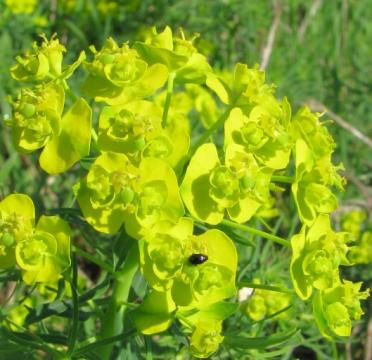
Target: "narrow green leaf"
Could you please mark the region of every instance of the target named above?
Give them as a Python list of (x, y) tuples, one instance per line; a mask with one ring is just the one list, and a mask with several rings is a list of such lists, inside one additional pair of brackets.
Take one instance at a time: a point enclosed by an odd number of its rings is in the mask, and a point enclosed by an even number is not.
[(297, 329), (285, 333), (277, 334), (272, 336), (266, 337), (258, 337), (252, 338), (248, 337), (238, 336), (234, 334), (224, 334), (224, 344), (230, 347), (235, 348), (254, 349), (263, 350), (269, 347), (275, 346), (283, 343), (289, 340), (299, 333)]

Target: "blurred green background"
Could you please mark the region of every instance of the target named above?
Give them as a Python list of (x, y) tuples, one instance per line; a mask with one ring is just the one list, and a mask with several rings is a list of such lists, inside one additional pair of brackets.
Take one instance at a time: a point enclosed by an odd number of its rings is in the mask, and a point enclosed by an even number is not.
[[(288, 96), (295, 112), (298, 107), (306, 103), (319, 112), (326, 107), (331, 111), (322, 118), (335, 120), (329, 127), (337, 145), (334, 162), (342, 161), (346, 169), (345, 175), (349, 181), (346, 191), (341, 194), (340, 209), (334, 216), (337, 223), (343, 213), (356, 208), (371, 213), (372, 201), (372, 144), (367, 142), (372, 136), (372, 0), (135, 0), (122, 1), (64, 0), (0, 0), (0, 119), (10, 115), (11, 109), (7, 97), (14, 97), (20, 85), (10, 78), (9, 69), (15, 61), (15, 57), (31, 46), (32, 41), (39, 41), (38, 34), (44, 33), (49, 37), (55, 32), (68, 50), (65, 62), (72, 62), (81, 50), (86, 50), (93, 43), (98, 49), (109, 35), (119, 41), (132, 41), (144, 38), (152, 25), (161, 28), (169, 24), (175, 32), (181, 26), (187, 34), (200, 33), (195, 42), (200, 51), (207, 55), (212, 65), (217, 69), (232, 69), (236, 62), (246, 63), (250, 66), (258, 64), (265, 68), (267, 80), (276, 84), (278, 97)], [(29, 193), (37, 203), (39, 213), (47, 208), (70, 206), (73, 199), (70, 189), (76, 178), (67, 173), (51, 178), (38, 170), (37, 155), (19, 156), (12, 146), (9, 129), (0, 120), (0, 199), (13, 191)], [(370, 299), (366, 309), (366, 321), (358, 325), (354, 343), (343, 343), (340, 358), (361, 359), (367, 355), (366, 349), (372, 340), (367, 338), (367, 325), (372, 308)], [(334, 352), (315, 335), (312, 343), (309, 338), (307, 345), (316, 344), (313, 348), (319, 358), (334, 358)], [(367, 265), (356, 267), (347, 277), (357, 280), (363, 279), (371, 287), (371, 267)], [(79, 70), (76, 82), (85, 74)], [(65, 196), (56, 196), (64, 191)], [(360, 131), (355, 137), (355, 129)]]

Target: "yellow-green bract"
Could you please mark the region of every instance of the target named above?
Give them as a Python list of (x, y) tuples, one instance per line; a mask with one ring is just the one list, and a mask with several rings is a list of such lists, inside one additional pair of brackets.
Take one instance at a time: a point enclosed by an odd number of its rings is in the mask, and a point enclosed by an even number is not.
[(349, 261), (346, 256), (348, 249), (347, 245), (348, 237), (348, 233), (336, 233), (331, 228), (329, 216), (324, 214), (319, 216), (310, 228), (304, 226), (299, 234), (291, 238), (292, 252), (293, 250), (290, 270), (293, 284), (298, 295), (304, 300), (308, 299), (311, 295), (313, 287), (320, 290), (324, 290), (332, 287), (335, 282), (339, 281), (339, 276), (338, 269), (339, 265), (348, 265)]
[(364, 291), (360, 291), (362, 283), (354, 283), (346, 280), (342, 282), (339, 282), (332, 287), (325, 290), (317, 292), (313, 299), (313, 306), (314, 316), (318, 326), (323, 336), (328, 339), (332, 339), (334, 333), (336, 336), (350, 336), (352, 327), (351, 320), (359, 320), (363, 313), (360, 304), (360, 300), (366, 299), (369, 295), (369, 290)]
[(70, 228), (68, 224), (57, 216), (41, 216), (35, 227), (35, 209), (32, 201), (27, 195), (21, 194), (13, 194), (8, 196), (0, 202), (0, 268), (7, 268), (17, 264), (22, 271), (23, 281), (27, 284), (32, 284), (38, 282), (53, 283), (59, 279), (64, 271), (70, 266)]
[(273, 169), (258, 165), (253, 155), (246, 152), (240, 145), (232, 144), (226, 149), (225, 160), (225, 165), (221, 165), (215, 144), (210, 143), (200, 146), (192, 158), (187, 169), (181, 188), (182, 198), (191, 215), (200, 220), (210, 224), (219, 224), (223, 218), (226, 209), (231, 219), (237, 222), (242, 223), (250, 219), (264, 203), (270, 199), (269, 185)]
[(86, 178), (75, 187), (78, 202), (87, 221), (99, 231), (106, 233), (116, 233), (124, 222), (126, 230), (132, 237), (139, 238), (158, 222), (163, 220), (176, 221), (183, 215), (184, 211), (178, 190), (177, 178), (169, 164), (162, 160), (153, 158), (143, 158), (138, 167), (134, 166), (124, 154), (108, 152), (97, 157)]

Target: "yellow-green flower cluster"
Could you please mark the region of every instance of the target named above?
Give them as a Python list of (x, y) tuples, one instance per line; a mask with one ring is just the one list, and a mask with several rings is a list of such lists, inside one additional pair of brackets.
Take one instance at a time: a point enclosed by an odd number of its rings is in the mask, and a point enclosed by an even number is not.
[[(349, 233), (343, 232), (334, 232), (331, 227), (329, 215), (323, 214), (318, 216), (310, 227), (304, 225), (300, 233), (294, 236), (291, 240), (293, 253), (290, 268), (293, 285), (296, 292), (301, 299), (306, 300), (312, 296), (314, 315), (317, 321), (318, 326), (324, 336), (330, 337), (332, 333), (339, 336), (349, 336), (351, 331), (351, 320), (360, 318), (362, 311), (359, 304), (359, 300), (368, 297), (368, 290), (364, 292), (359, 292), (362, 283), (353, 284), (351, 281), (343, 280), (340, 276), (339, 265), (352, 265), (351, 258), (351, 250), (354, 247), (349, 248), (347, 243), (350, 239)], [(333, 291), (335, 289), (349, 289), (353, 289), (354, 295), (352, 296), (354, 303), (353, 307), (358, 307), (358, 312), (346, 312), (347, 305), (346, 299), (342, 294), (341, 290)], [(328, 315), (324, 315), (323, 302), (322, 298), (328, 298), (328, 294), (332, 292), (333, 296), (332, 301), (338, 305), (333, 305), (326, 311), (329, 311)], [(338, 329), (334, 322), (337, 312), (340, 311), (342, 315), (343, 326), (342, 330)], [(317, 289), (313, 297), (313, 289)]]
[(10, 11), (15, 14), (20, 14), (24, 13), (25, 14), (29, 14), (33, 12), (37, 4), (37, 0), (6, 0), (5, 4)]
[[(339, 275), (339, 265), (350, 265), (347, 233), (337, 233), (332, 230), (329, 215), (338, 205), (331, 186), (343, 189), (343, 180), (337, 172), (341, 167), (332, 164), (333, 140), (317, 115), (304, 106), (292, 117), (291, 106), (286, 98), (277, 100), (274, 87), (265, 83), (265, 73), (238, 62), (232, 74), (217, 74), (183, 31), (176, 37), (167, 26), (161, 33), (154, 30), (144, 42), (118, 44), (109, 37), (99, 51), (92, 46), (89, 61), (83, 51), (73, 64), (63, 66), (64, 47), (56, 38), (46, 39), (23, 57), (19, 57), (11, 72), (14, 79), (28, 83), (13, 103), (13, 115), (6, 123), (12, 128), (15, 147), (25, 154), (41, 149), (39, 160), (42, 169), (51, 174), (62, 173), (89, 154), (92, 159), (87, 174), (76, 183), (73, 190), (84, 218), (96, 231), (113, 235), (121, 230), (138, 241), (140, 270), (150, 285), (150, 292), (130, 315), (138, 330), (147, 335), (167, 330), (176, 318), (190, 336), (190, 348), (194, 356), (201, 358), (212, 355), (223, 340), (222, 321), (236, 310), (225, 311), (232, 304), (224, 301), (236, 295), (237, 252), (233, 241), (220, 229), (195, 230), (194, 225), (200, 223), (218, 226), (227, 215), (235, 223), (245, 223), (255, 217), (275, 214), (277, 181), (292, 182), (291, 189), (302, 225), (302, 230), (291, 239), (292, 255), (290, 273), (295, 291), (303, 301), (312, 297), (315, 317), (322, 333), (328, 337), (331, 332), (342, 336), (350, 334), (351, 320), (361, 316), (359, 301), (367, 296), (357, 284), (342, 280)], [(18, 263), (26, 283), (55, 281), (69, 265), (69, 226), (57, 217), (42, 217), (34, 228), (34, 212), (25, 196), (15, 195), (14, 201), (26, 203), (23, 210), (10, 212), (7, 198), (0, 204), (0, 263), (3, 268)], [(269, 291), (258, 290), (247, 305), (248, 314), (256, 321), (288, 305), (287, 295), (273, 297)], [(82, 89), (99, 110), (97, 134), (91, 127), (92, 109), (83, 97), (76, 98), (66, 82), (82, 62), (87, 74)], [(191, 141), (190, 118), (198, 120), (205, 129), (204, 133)], [(65, 111), (65, 96), (74, 99), (71, 107)], [(289, 176), (292, 157), (294, 161), (294, 176)], [(214, 137), (219, 129), (223, 130), (223, 137)], [(95, 144), (90, 150), (91, 136)], [(342, 315), (340, 322), (336, 316), (338, 312)]]
[(308, 226), (314, 223), (316, 217), (320, 214), (328, 214), (337, 208), (338, 205), (336, 197), (332, 191), (331, 187), (334, 186), (340, 190), (343, 190), (344, 180), (336, 171), (343, 169), (342, 165), (336, 166), (333, 164), (331, 158), (335, 145), (331, 136), (324, 125), (319, 122), (319, 118), (320, 114), (310, 112), (308, 108), (305, 107), (299, 110), (292, 123), (291, 128), (295, 144), (295, 167), (296, 169), (295, 180), (292, 186), (292, 190), (293, 194), (301, 221)]
[(349, 250), (349, 256), (350, 261), (354, 264), (368, 264), (372, 263), (372, 231), (368, 229), (368, 225), (366, 225), (367, 219), (367, 215), (365, 211), (359, 210), (354, 210), (347, 213), (342, 217), (341, 226), (343, 230), (348, 232), (352, 235), (352, 239), (354, 243)]
[(13, 115), (5, 123), (12, 128), (15, 146), (20, 152), (30, 153), (43, 148), (39, 160), (41, 168), (50, 174), (62, 173), (72, 166), (83, 157), (89, 154), (90, 148), (91, 126), (91, 108), (83, 98), (78, 98), (74, 103), (64, 114), (65, 92), (68, 88), (66, 81), (80, 64), (86, 55), (82, 52), (76, 62), (62, 69), (63, 54), (66, 50), (64, 46), (60, 44), (58, 39), (52, 38), (49, 42), (45, 37), (40, 47), (34, 42), (32, 52), (28, 52), (24, 57), (17, 57), (17, 65), (12, 67), (11, 74), (14, 79), (32, 84), (31, 87), (23, 88), (13, 104)]
[[(243, 304), (243, 309), (252, 320), (257, 321), (264, 319), (265, 317), (272, 316), (289, 306), (291, 301), (292, 296), (288, 293), (276, 292), (271, 291), (262, 289), (255, 289), (252, 295), (249, 296), (247, 300)], [(281, 313), (276, 316), (277, 319), (288, 317), (287, 313)], [(259, 283), (259, 281), (255, 280), (254, 283)]]
[[(348, 232), (336, 232), (332, 229), (329, 214), (336, 209), (338, 205), (337, 198), (333, 192), (332, 187), (343, 190), (344, 179), (338, 174), (338, 170), (343, 169), (342, 165), (335, 166), (332, 162), (332, 156), (335, 146), (334, 141), (324, 125), (319, 120), (321, 114), (311, 112), (307, 107), (303, 107), (297, 113), (290, 126), (290, 131), (294, 142), (295, 170), (295, 178), (291, 188), (300, 219), (303, 224), (301, 232), (291, 238), (292, 256), (290, 268), (293, 286), (297, 294), (303, 301), (312, 297), (314, 313), (319, 328), (324, 335), (329, 337), (332, 333), (339, 336), (349, 336), (351, 329), (351, 319), (357, 319), (361, 316), (341, 309), (345, 304), (346, 299), (341, 297), (341, 293), (336, 291), (334, 296), (340, 295), (337, 305), (333, 305), (327, 309), (320, 310), (322, 301), (332, 289), (354, 286), (355, 292), (355, 303), (359, 304), (359, 299), (363, 299), (367, 296), (365, 292), (358, 293), (361, 284), (354, 284), (340, 278), (339, 265), (352, 265), (349, 252), (350, 248), (347, 244), (352, 239)], [(339, 331), (334, 323), (334, 318), (339, 310), (345, 319), (343, 330)], [(324, 318), (324, 315), (323, 310), (329, 312)]]
[(56, 216), (41, 216), (35, 227), (35, 209), (32, 201), (27, 195), (19, 194), (14, 194), (6, 197), (0, 203), (0, 268), (3, 269), (16, 265), (21, 269), (23, 280), (26, 284), (33, 284), (37, 282), (42, 282), (51, 283), (56, 282), (70, 265), (70, 227), (65, 221)]
[[(214, 225), (220, 223), (224, 216), (226, 210), (230, 218), (240, 224), (248, 221), (271, 202), (270, 185), (273, 174), (287, 167), (293, 146), (290, 130), (291, 110), (287, 100), (279, 101), (274, 97), (273, 88), (265, 84), (264, 73), (255, 68), (249, 69), (245, 64), (237, 64), (229, 85), (222, 77), (210, 72), (207, 76), (206, 85), (213, 90), (222, 102), (228, 105), (228, 111), (220, 119), (224, 120), (224, 161), (220, 162), (220, 156), (214, 143), (204, 144), (197, 148), (188, 166), (181, 188), (182, 198), (187, 208), (194, 217), (204, 222)], [(204, 120), (205, 126), (210, 127), (214, 122)]]
[(342, 336), (350, 336), (352, 324), (351, 320), (359, 320), (363, 314), (360, 304), (360, 300), (366, 299), (369, 295), (369, 291), (360, 291), (362, 283), (354, 283), (345, 280), (323, 291), (317, 293), (313, 299), (313, 304), (314, 316), (318, 326), (323, 336), (328, 339), (332, 339), (333, 335)]

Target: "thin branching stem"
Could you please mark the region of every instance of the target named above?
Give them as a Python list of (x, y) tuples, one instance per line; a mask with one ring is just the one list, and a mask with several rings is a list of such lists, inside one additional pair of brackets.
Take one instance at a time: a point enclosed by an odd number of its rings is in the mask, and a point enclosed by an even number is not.
[(221, 224), (229, 227), (244, 231), (267, 239), (289, 248), (291, 246), (289, 241), (285, 239), (269, 233), (250, 227), (246, 225), (240, 224), (239, 224), (225, 219), (221, 221)]
[(78, 287), (78, 271), (77, 266), (76, 253), (72, 253), (72, 278), (70, 282), (72, 294), (72, 301), (73, 307), (72, 318), (72, 322), (69, 335), (68, 344), (68, 349), (67, 356), (69, 356), (73, 353), (77, 340), (78, 335), (79, 319), (79, 297), (77, 289)]
[(121, 341), (125, 339), (133, 336), (137, 334), (137, 330), (136, 329), (132, 329), (130, 330), (119, 334), (114, 336), (99, 340), (96, 341), (89, 344), (78, 349), (74, 352), (74, 356), (77, 357), (100, 347), (108, 345), (113, 344), (116, 342)]
[(164, 106), (162, 118), (162, 127), (165, 128), (167, 124), (167, 119), (170, 106), (173, 93), (173, 89), (175, 76), (176, 75), (175, 72), (171, 72), (169, 75), (168, 79), (167, 88), (167, 92)]
[(259, 289), (271, 291), (276, 292), (286, 293), (290, 294), (294, 294), (294, 291), (290, 289), (284, 288), (280, 286), (267, 285), (254, 283), (250, 282), (242, 281), (238, 283), (239, 288), (246, 287), (254, 289)]
[(271, 179), (274, 182), (279, 182), (291, 184), (294, 182), (294, 178), (289, 176), (275, 175), (273, 175)]

